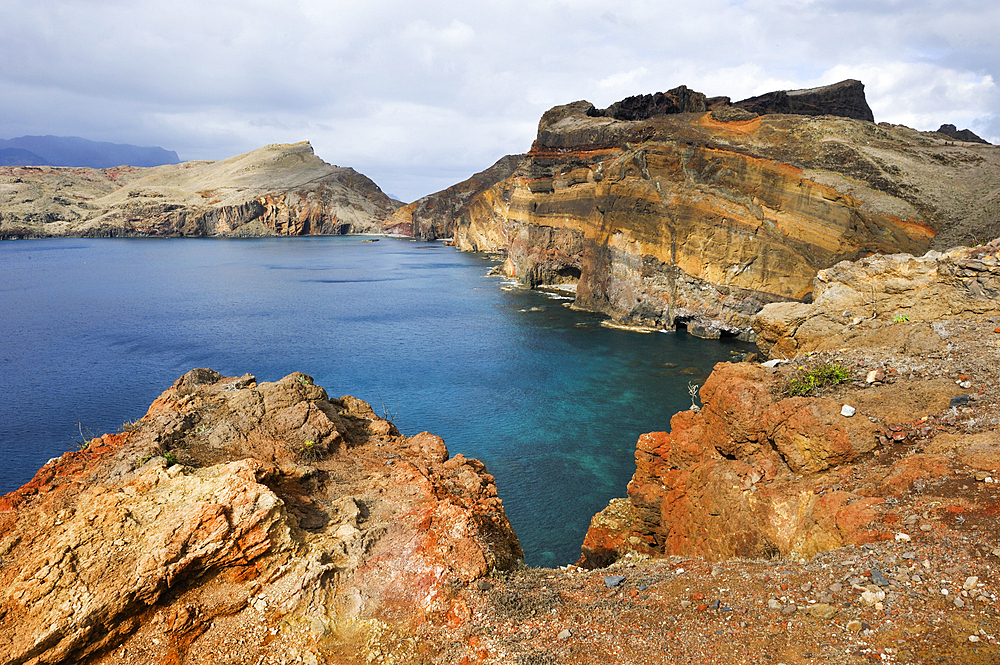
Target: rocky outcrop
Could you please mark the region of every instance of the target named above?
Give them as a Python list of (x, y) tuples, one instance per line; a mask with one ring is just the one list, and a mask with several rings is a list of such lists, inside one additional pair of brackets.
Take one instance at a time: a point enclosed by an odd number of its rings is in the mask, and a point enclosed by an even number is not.
[(384, 230), (388, 233), (394, 233), (426, 240), (433, 240), (452, 237), (456, 226), (471, 213), (467, 204), (472, 200), (497, 183), (511, 176), (523, 158), (523, 155), (509, 155), (502, 158), (491, 167), (443, 191), (422, 198), (397, 210), (384, 224)]
[(835, 84), (809, 89), (777, 91), (739, 101), (734, 106), (762, 115), (772, 113), (805, 115), (810, 116), (829, 115), (850, 118), (874, 123), (874, 117), (864, 94), (864, 86), (860, 81), (849, 79)]
[(953, 249), (945, 252), (931, 251), (920, 257), (903, 254), (871, 256), (855, 262), (842, 262), (817, 274), (814, 283), (815, 300), (810, 304), (791, 302), (769, 304), (753, 317), (752, 323), (760, 350), (774, 358), (791, 357), (812, 351), (836, 349), (846, 345), (903, 349), (941, 346), (943, 341), (930, 330), (935, 322), (1000, 316), (1000, 238), (985, 246)]
[(956, 126), (952, 124), (943, 124), (936, 131), (949, 137), (960, 141), (987, 144), (989, 143), (968, 129), (958, 130)]
[(121, 167), (106, 169), (39, 167), (0, 167), (0, 237), (79, 236), (193, 236), (338, 235), (352, 233), (381, 233), (383, 223), (401, 204), (390, 199), (368, 178), (349, 168), (333, 166), (316, 157), (308, 142), (290, 145), (272, 145), (221, 162), (192, 162), (148, 168)]
[[(1000, 153), (991, 147), (947, 141), (941, 135), (832, 115), (856, 115), (864, 89), (854, 81), (814, 90), (785, 93), (781, 114), (776, 101), (747, 103), (764, 114), (680, 87), (657, 95), (630, 98), (601, 111), (585, 100), (553, 108), (542, 115), (535, 144), (510, 175), (462, 200), (460, 214), (453, 214), (452, 194), (424, 200), (427, 235), (453, 235), (458, 248), (502, 253), (505, 273), (529, 288), (549, 283), (577, 285), (576, 307), (608, 314), (619, 323), (668, 329), (682, 324), (699, 336), (739, 335), (752, 339), (751, 317), (768, 302), (811, 300), (815, 273), (836, 263), (878, 253), (922, 253), (937, 243), (951, 243), (972, 233), (992, 233), (1000, 206)], [(804, 115), (809, 107), (826, 115)]]
[(365, 403), (348, 396), (332, 400), (304, 374), (294, 374), (274, 383), (257, 383), (252, 375), (228, 379), (208, 369), (188, 372), (154, 402), (146, 416), (124, 433), (103, 436), (46, 464), (29, 484), (0, 498), (0, 650), (5, 664), (139, 662), (187, 663), (254, 662), (291, 655), (305, 662), (363, 663), (391, 653), (399, 663), (421, 659), (420, 631), (468, 618), (468, 609), (455, 591), (495, 569), (511, 568), (523, 555), (482, 463), (449, 454), (442, 439), (427, 433), (404, 438)]
[(801, 397), (783, 398), (780, 376), (756, 364), (719, 364), (701, 389), (702, 411), (684, 411), (671, 418), (671, 433), (657, 432), (642, 435), (636, 447), (636, 471), (628, 487), (628, 502), (620, 500), (596, 519), (584, 542), (582, 565), (605, 565), (626, 550), (663, 556), (696, 553), (707, 558), (758, 557), (813, 553), (864, 535), (854, 532), (845, 540), (840, 532), (820, 523), (818, 499), (789, 483), (774, 481), (792, 474), (813, 474), (854, 460), (875, 448), (878, 441), (870, 421), (842, 418), (838, 401)]
[[(679, 413), (671, 419), (671, 431), (643, 434), (636, 445), (636, 470), (628, 486), (628, 498), (616, 499), (593, 519), (582, 548), (581, 566), (603, 566), (628, 554), (659, 557), (684, 554), (708, 559), (810, 557), (826, 550), (881, 540), (908, 542), (923, 505), (954, 505), (952, 512), (995, 527), (996, 500), (990, 491), (965, 493), (972, 475), (981, 482), (1000, 468), (1000, 404), (995, 369), (1000, 342), (992, 322), (962, 321), (936, 323), (935, 338), (947, 340), (947, 348), (890, 350), (853, 345), (772, 368), (750, 363), (718, 364), (700, 391), (702, 409)], [(847, 381), (832, 388), (806, 390), (804, 395), (790, 396), (790, 388), (814, 371), (834, 365), (842, 371)]]

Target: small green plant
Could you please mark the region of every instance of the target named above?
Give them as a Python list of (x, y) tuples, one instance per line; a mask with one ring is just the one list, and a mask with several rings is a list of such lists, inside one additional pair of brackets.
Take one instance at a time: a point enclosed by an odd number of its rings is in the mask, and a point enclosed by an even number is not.
[(88, 449), (94, 440), (98, 438), (90, 428), (83, 429), (81, 422), (78, 421), (78, 428), (79, 436), (71, 437), (76, 449), (80, 451), (84, 451)]
[(899, 314), (894, 317), (892, 321), (895, 323), (909, 322), (910, 320), (909, 316), (905, 314)]
[(811, 370), (803, 372), (789, 381), (788, 392), (790, 396), (801, 396), (809, 393), (816, 389), (839, 384), (850, 380), (850, 375), (847, 369), (839, 364), (825, 364)]
[(315, 462), (320, 456), (320, 452), (313, 440), (305, 440), (299, 450), (300, 455), (304, 461)]
[(297, 377), (297, 379), (300, 383), (301, 384), (305, 386), (310, 386), (314, 384), (312, 382), (308, 377), (301, 375)]
[(176, 455), (173, 451), (169, 451), (163, 454), (164, 461), (165, 460), (168, 466), (171, 466), (179, 463)]

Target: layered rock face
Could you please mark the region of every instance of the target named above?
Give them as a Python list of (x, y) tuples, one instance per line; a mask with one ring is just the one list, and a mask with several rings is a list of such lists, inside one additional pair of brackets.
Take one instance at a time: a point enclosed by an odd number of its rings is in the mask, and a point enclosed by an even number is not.
[(919, 349), (935, 337), (927, 330), (935, 322), (1000, 316), (1000, 242), (1000, 238), (985, 246), (952, 249), (946, 252), (931, 251), (919, 257), (904, 254), (871, 256), (853, 263), (845, 261), (819, 272), (814, 282), (815, 301), (811, 304), (790, 302), (767, 305), (752, 320), (759, 348), (772, 357), (791, 357), (812, 351), (836, 349), (845, 345), (883, 346), (889, 344), (904, 349)]
[(384, 224), (384, 231), (429, 240), (433, 240), (451, 237), (456, 226), (472, 212), (469, 207), (471, 201), (498, 182), (510, 177), (523, 159), (523, 155), (509, 155), (502, 158), (491, 167), (447, 189), (399, 208)]
[(316, 157), (309, 143), (273, 145), (219, 162), (192, 162), (149, 168), (122, 167), (107, 169), (48, 167), (0, 167), (0, 237), (87, 236), (151, 235), (156, 236), (244, 236), (373, 233), (381, 232), (383, 222), (401, 205), (387, 197), (371, 180), (351, 169), (331, 165)]
[(480, 462), (449, 455), (443, 440), (426, 432), (407, 439), (365, 403), (350, 397), (332, 400), (304, 374), (293, 374), (275, 383), (257, 383), (251, 375), (228, 379), (210, 370), (192, 370), (156, 400), (145, 417), (124, 433), (104, 436), (43, 466), (32, 482), (0, 499), (0, 647), (9, 664), (145, 662), (181, 663), (248, 662), (291, 655), (305, 662), (369, 662), (391, 652), (399, 663), (421, 660), (420, 632), (468, 618), (468, 609), (454, 591), (493, 570), (509, 568), (523, 556), (490, 477)]
[[(602, 111), (586, 101), (553, 108), (540, 119), (536, 142), (514, 172), (464, 202), (451, 234), (459, 248), (503, 253), (506, 273), (530, 287), (548, 283), (577, 283), (577, 307), (607, 313), (621, 323), (670, 329), (684, 323), (693, 333), (712, 338), (723, 333), (751, 335), (750, 317), (768, 302), (809, 299), (817, 270), (874, 253), (922, 253), (934, 243), (955, 241), (972, 232), (990, 232), (1000, 201), (1000, 151), (974, 144), (953, 145), (941, 135), (854, 119), (866, 107), (861, 86), (847, 82), (822, 89), (785, 93), (782, 99), (803, 101), (807, 108), (750, 100), (732, 105), (724, 98), (710, 98), (685, 88), (625, 100)], [(448, 235), (446, 218), (437, 232)]]

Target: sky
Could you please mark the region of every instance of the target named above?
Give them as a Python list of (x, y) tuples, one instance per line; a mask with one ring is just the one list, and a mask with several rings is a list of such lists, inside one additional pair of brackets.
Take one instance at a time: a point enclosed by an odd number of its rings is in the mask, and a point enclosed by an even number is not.
[(711, 96), (726, 95), (735, 100), (775, 90), (815, 87), (850, 78), (862, 80), (876, 120), (931, 131), (948, 122), (1000, 144), (1000, 3), (983, 0), (648, 0), (407, 1), (391, 0), (0, 0), (0, 138), (50, 134), (174, 149), (182, 159), (222, 159), (273, 143), (308, 141), (326, 162), (352, 167), (373, 179), (384, 191), (407, 202), (455, 184), (507, 154), (528, 151), (542, 113), (553, 106), (585, 99), (602, 108), (627, 96), (665, 91), (683, 84)]

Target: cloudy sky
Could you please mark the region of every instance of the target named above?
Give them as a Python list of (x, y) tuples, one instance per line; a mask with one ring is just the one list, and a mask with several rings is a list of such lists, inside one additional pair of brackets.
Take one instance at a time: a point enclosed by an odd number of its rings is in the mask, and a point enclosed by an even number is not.
[(876, 119), (930, 130), (947, 121), (1000, 144), (1000, 4), (983, 0), (614, 0), (405, 1), (397, 0), (0, 0), (0, 139), (42, 133), (175, 149), (182, 159), (221, 159), (271, 143), (309, 140), (325, 161), (355, 168), (374, 179), (385, 191), (409, 201), (462, 180), (505, 154), (528, 150), (540, 115), (552, 106), (585, 98), (601, 108), (626, 96), (666, 90), (683, 84), (707, 94), (742, 98), (774, 90), (812, 87), (854, 77), (863, 81)]

